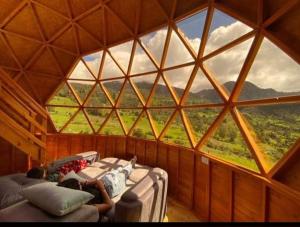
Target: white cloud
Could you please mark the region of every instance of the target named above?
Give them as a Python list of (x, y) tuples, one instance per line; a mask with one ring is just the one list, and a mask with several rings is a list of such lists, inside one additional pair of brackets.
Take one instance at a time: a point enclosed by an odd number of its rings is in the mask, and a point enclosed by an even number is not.
[(249, 73), (247, 80), (255, 84), (260, 87), (265, 88), (272, 88), (278, 91), (292, 92), (293, 91), (300, 91), (300, 68), (299, 64), (294, 61), (286, 54), (276, 46), (267, 39), (265, 38), (263, 41), (262, 45)]
[[(279, 91), (300, 91), (300, 68), (298, 64), (292, 60), (282, 51), (269, 41), (265, 39), (247, 79), (262, 88), (273, 88)], [(219, 81), (223, 83), (236, 80), (253, 39), (249, 39), (241, 44), (230, 49), (206, 61), (206, 66), (210, 68), (214, 73)], [(226, 26), (222, 26), (212, 31), (209, 37), (207, 45), (205, 49), (207, 53), (218, 48), (248, 32), (250, 28), (239, 21)], [(160, 60), (164, 46), (167, 30), (163, 29), (142, 37), (142, 44), (149, 50), (156, 60)], [(167, 65), (172, 65), (181, 64), (185, 62), (193, 61), (188, 51), (183, 48), (184, 46), (181, 42), (178, 37), (174, 36), (170, 43)], [(133, 73), (149, 71), (154, 69), (152, 63), (139, 47), (136, 52), (135, 59), (136, 63), (133, 67)], [(184, 75), (187, 75), (191, 73), (189, 66), (181, 69), (174, 71), (168, 76), (168, 80), (173, 84), (181, 88), (185, 87)], [(114, 48), (113, 56), (118, 56), (121, 65), (124, 66), (129, 58), (132, 43), (129, 42)], [(199, 72), (190, 91), (195, 92), (203, 89), (207, 89), (211, 88), (208, 80)], [(104, 78), (111, 77), (122, 76), (112, 60), (106, 63), (103, 74)], [(200, 42), (199, 38), (189, 40), (193, 48), (198, 49)], [(153, 82), (145, 77), (138, 78), (138, 81)], [(80, 76), (84, 72), (82, 68)], [(90, 63), (96, 66), (96, 63)], [(98, 62), (98, 59), (93, 60)]]

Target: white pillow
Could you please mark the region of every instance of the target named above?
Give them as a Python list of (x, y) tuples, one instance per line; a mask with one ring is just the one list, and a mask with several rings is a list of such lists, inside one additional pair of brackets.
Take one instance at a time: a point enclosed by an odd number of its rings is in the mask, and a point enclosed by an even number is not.
[(73, 171), (71, 171), (64, 176), (62, 180), (63, 181), (73, 178), (81, 182), (87, 181), (86, 180), (86, 179), (82, 177), (81, 177), (72, 170)]
[(67, 214), (79, 208), (94, 198), (94, 195), (84, 191), (70, 189), (68, 188), (57, 186), (52, 182), (43, 183), (32, 186), (24, 189), (23, 192), (23, 196), (30, 202), (36, 206), (49, 213), (56, 216), (62, 216)]

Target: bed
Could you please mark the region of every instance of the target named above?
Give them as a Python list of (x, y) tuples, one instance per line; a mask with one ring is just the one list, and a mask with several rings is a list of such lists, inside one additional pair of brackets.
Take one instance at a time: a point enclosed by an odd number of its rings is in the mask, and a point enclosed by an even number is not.
[[(129, 178), (126, 182), (126, 187), (122, 193), (112, 199), (114, 203), (113, 207), (105, 216), (105, 220), (116, 222), (153, 222), (162, 221), (165, 215), (166, 209), (166, 201), (168, 181), (168, 176), (166, 171), (159, 168), (153, 168), (143, 165), (137, 164)], [(99, 215), (97, 210), (94, 206), (88, 205), (84, 205), (80, 208), (62, 217), (57, 217), (45, 212), (24, 199), (21, 194), (22, 190), (33, 185), (45, 182), (45, 180), (28, 179), (24, 173), (19, 173), (0, 177), (0, 222), (18, 221), (23, 222), (77, 222), (99, 222)], [(90, 160), (90, 165), (76, 174), (87, 179), (94, 178), (100, 178), (105, 172), (118, 167), (126, 165), (128, 161), (116, 158), (105, 158), (100, 160), (96, 158), (94, 153), (88, 152), (79, 154), (75, 157), (67, 157), (64, 161), (60, 160), (49, 166), (54, 169), (61, 165), (67, 160), (73, 160), (77, 158), (84, 158)]]

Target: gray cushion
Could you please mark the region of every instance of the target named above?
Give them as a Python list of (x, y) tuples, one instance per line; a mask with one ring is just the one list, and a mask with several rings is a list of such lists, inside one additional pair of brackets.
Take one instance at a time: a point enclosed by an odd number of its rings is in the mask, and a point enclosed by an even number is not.
[(9, 179), (3, 179), (5, 180), (1, 180), (0, 187), (0, 207), (1, 209), (5, 208), (22, 200), (24, 200), (24, 197), (19, 193), (23, 190), (22, 189), (21, 185), (17, 184), (16, 182), (12, 181)]
[(0, 210), (0, 222), (97, 222), (99, 219), (99, 214), (98, 209), (94, 206), (88, 205), (84, 205), (78, 209), (66, 215), (58, 217), (59, 216), (54, 216), (38, 208), (26, 200), (23, 201), (11, 206), (4, 209)]
[(95, 197), (91, 194), (83, 191), (66, 188), (57, 186), (49, 181), (48, 183), (44, 183), (32, 186), (23, 190), (23, 194), (26, 199), (36, 206), (53, 215), (62, 216), (67, 214), (79, 208), (84, 204), (91, 200), (91, 199)]
[(0, 209), (2, 209), (14, 204), (20, 201), (24, 200), (24, 198), (21, 194), (23, 188), (31, 186), (38, 183), (45, 182), (44, 180), (28, 178), (26, 176), (23, 172), (18, 174), (14, 174), (1, 177), (0, 178)]

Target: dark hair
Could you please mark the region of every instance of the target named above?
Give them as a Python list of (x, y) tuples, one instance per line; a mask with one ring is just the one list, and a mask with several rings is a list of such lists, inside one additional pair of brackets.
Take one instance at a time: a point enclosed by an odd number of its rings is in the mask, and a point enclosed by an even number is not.
[(42, 179), (44, 175), (44, 173), (46, 170), (44, 168), (40, 167), (34, 167), (27, 172), (27, 177), (32, 178), (38, 179)]
[(78, 190), (80, 190), (79, 182), (78, 180), (74, 178), (70, 178), (70, 179), (65, 180), (57, 184), (57, 186), (65, 187), (68, 188)]

